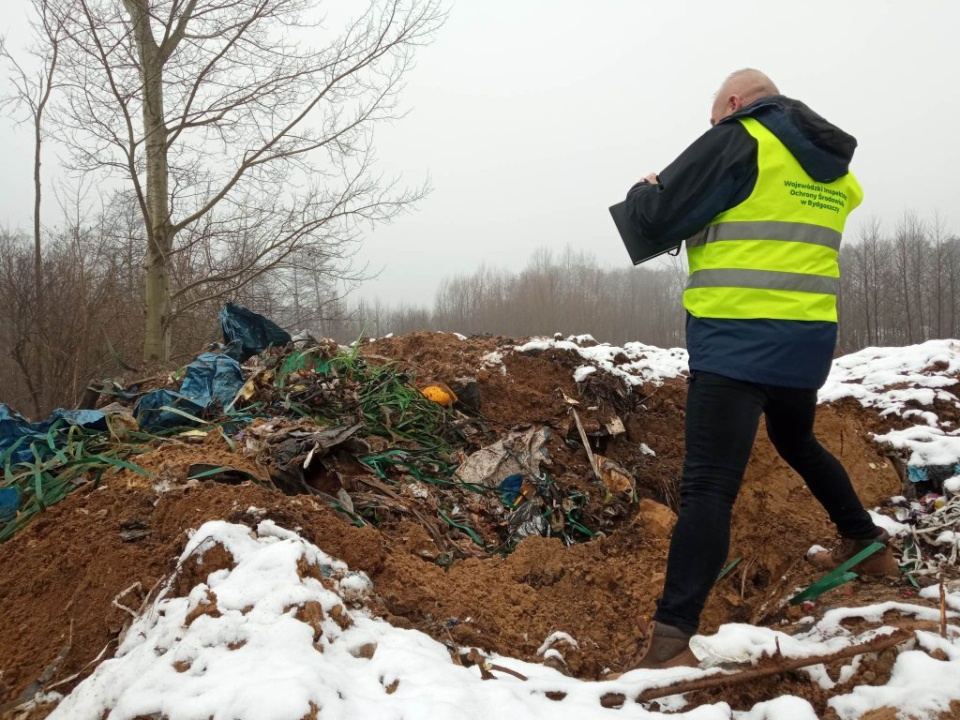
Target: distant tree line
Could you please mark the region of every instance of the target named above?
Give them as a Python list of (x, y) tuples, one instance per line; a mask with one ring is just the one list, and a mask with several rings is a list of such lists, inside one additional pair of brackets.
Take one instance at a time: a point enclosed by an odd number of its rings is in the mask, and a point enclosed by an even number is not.
[[(565, 334), (590, 333), (599, 340), (619, 344), (635, 340), (663, 347), (684, 346), (684, 314), (680, 302), (687, 272), (680, 257), (665, 267), (602, 269), (588, 254), (566, 249), (556, 254), (541, 248), (522, 271), (513, 272), (482, 267), (473, 273), (443, 280), (431, 309), (401, 305), (393, 307), (361, 301), (354, 305), (340, 339), (426, 329), (523, 336), (559, 332)], [(960, 337), (960, 238), (948, 231), (940, 214), (925, 221), (908, 211), (890, 228), (874, 219), (848, 234), (840, 253), (841, 277), (838, 353), (844, 354), (874, 345), (908, 345), (935, 338)]]
[(889, 229), (874, 219), (861, 226), (853, 239), (842, 247), (840, 259), (841, 273), (839, 348), (842, 353), (851, 352), (870, 346), (902, 346), (939, 338), (960, 338), (960, 238), (947, 231), (942, 217), (936, 213), (928, 220), (923, 220), (914, 213), (907, 212)]
[(568, 247), (557, 252), (544, 248), (536, 250), (524, 268), (516, 272), (482, 265), (471, 274), (458, 274), (443, 280), (436, 292), (432, 308), (403, 305), (392, 307), (361, 300), (354, 305), (345, 326), (338, 334), (341, 339), (402, 333), (425, 329), (475, 334), (487, 333), (521, 337), (530, 335), (561, 333), (565, 335), (588, 333), (599, 339), (618, 344), (638, 340), (663, 347), (682, 346), (685, 333), (681, 297), (686, 272), (679, 257), (666, 266), (606, 268), (600, 266), (591, 254)]
[[(601, 341), (620, 345), (633, 340), (662, 347), (684, 346), (684, 316), (681, 300), (686, 271), (680, 257), (653, 266), (604, 268), (587, 251), (538, 249), (523, 268), (516, 271), (486, 266), (441, 281), (431, 306), (349, 299), (341, 265), (320, 255), (298, 254), (230, 296), (200, 297), (177, 321), (170, 363), (151, 365), (139, 361), (143, 338), (144, 247), (142, 222), (134, 210), (119, 200), (90, 221), (74, 208), (74, 222), (44, 235), (40, 287), (35, 288), (35, 247), (31, 235), (0, 231), (0, 400), (35, 418), (59, 405), (73, 406), (91, 381), (114, 377), (130, 380), (183, 364), (210, 343), (219, 340), (218, 311), (229, 298), (269, 316), (293, 332), (301, 330), (347, 343), (357, 339), (426, 330), (512, 336), (590, 334)], [(840, 334), (837, 353), (849, 353), (871, 345), (907, 345), (935, 338), (960, 337), (960, 238), (947, 231), (939, 215), (925, 220), (909, 212), (889, 228), (872, 220), (850, 234), (841, 251)], [(184, 253), (172, 268), (177, 286), (186, 287), (209, 271), (201, 254)]]

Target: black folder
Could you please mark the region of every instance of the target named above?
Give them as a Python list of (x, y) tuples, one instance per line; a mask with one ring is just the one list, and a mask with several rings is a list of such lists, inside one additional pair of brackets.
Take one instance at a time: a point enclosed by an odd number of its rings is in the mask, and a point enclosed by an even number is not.
[(668, 252), (675, 251), (679, 252), (680, 242), (664, 247), (662, 243), (655, 243), (641, 237), (634, 227), (628, 216), (626, 201), (610, 206), (609, 210), (633, 264), (638, 265), (646, 261)]

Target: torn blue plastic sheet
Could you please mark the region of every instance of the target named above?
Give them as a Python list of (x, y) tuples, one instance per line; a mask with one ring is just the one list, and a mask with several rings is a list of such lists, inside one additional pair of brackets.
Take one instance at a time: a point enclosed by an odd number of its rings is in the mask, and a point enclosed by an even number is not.
[(168, 390), (156, 390), (146, 394), (138, 402), (133, 412), (142, 429), (153, 430), (189, 425), (191, 421), (184, 414), (198, 418), (209, 407), (227, 408), (243, 386), (244, 381), (239, 363), (230, 356), (204, 352), (188, 366), (179, 393)]
[(240, 362), (244, 362), (251, 357), (261, 353), (270, 346), (282, 346), (292, 341), (291, 335), (271, 320), (250, 310), (243, 306), (229, 303), (220, 312), (220, 322), (227, 354)]
[(150, 392), (141, 397), (134, 407), (133, 413), (142, 429), (149, 431), (155, 431), (192, 424), (190, 420), (179, 412), (174, 412), (171, 408), (181, 411), (191, 416), (197, 417), (202, 413), (205, 407), (174, 391), (159, 389)]
[(43, 441), (37, 448), (39, 453), (44, 456), (50, 453), (47, 437), (53, 425), (58, 422), (61, 426), (77, 425), (86, 428), (105, 431), (108, 429), (104, 413), (94, 410), (73, 410), (57, 409), (41, 422), (32, 423), (5, 404), (0, 403), (0, 456), (5, 463), (15, 463), (33, 461), (34, 455), (29, 446), (38, 441)]
[(931, 465), (925, 466), (907, 465), (907, 474), (908, 480), (914, 483), (927, 482), (932, 482), (936, 485), (942, 485), (943, 481), (952, 476), (960, 474), (960, 463), (950, 465)]
[(245, 383), (239, 363), (230, 356), (210, 353), (203, 353), (187, 367), (185, 376), (180, 389), (180, 394), (205, 407), (214, 402), (225, 408), (230, 404)]
[(516, 502), (522, 491), (523, 474), (511, 474), (501, 482), (498, 487), (502, 501), (509, 506), (513, 506)]
[(18, 488), (14, 487), (0, 488), (0, 523), (6, 522), (15, 518), (20, 505), (20, 492)]

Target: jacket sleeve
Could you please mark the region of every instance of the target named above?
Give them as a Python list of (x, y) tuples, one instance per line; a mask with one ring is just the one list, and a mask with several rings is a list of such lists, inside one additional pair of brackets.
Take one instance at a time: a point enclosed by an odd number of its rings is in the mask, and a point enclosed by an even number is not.
[(718, 214), (739, 204), (751, 194), (757, 178), (757, 142), (737, 121), (720, 123), (706, 132), (659, 174), (657, 185), (644, 182), (634, 185), (627, 194), (627, 205), (630, 219), (643, 238), (666, 246), (678, 243), (698, 233)]

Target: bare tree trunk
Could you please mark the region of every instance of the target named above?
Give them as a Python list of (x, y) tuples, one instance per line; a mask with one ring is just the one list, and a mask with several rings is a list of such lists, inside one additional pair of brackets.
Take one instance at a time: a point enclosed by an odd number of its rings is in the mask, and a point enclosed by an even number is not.
[(41, 117), (37, 117), (34, 128), (35, 141), (34, 164), (34, 284), (35, 301), (39, 307), (42, 297), (42, 262), (41, 239), (41, 161), (42, 127)]
[(42, 340), (45, 334), (46, 312), (43, 288), (43, 263), (41, 221), (42, 186), (41, 159), (44, 132), (45, 112), (56, 80), (62, 27), (42, 5), (36, 5), (37, 16), (36, 37), (42, 43), (27, 51), (43, 64), (39, 73), (29, 72), (12, 56), (0, 37), (0, 57), (10, 65), (15, 93), (0, 102), (0, 107), (11, 105), (17, 108), (26, 108), (34, 131), (33, 181), (34, 196), (33, 211), (33, 279), (31, 297), (31, 321), (26, 332), (22, 335), (17, 350), (18, 356), (17, 363), (22, 372), (32, 374), (27, 378), (35, 413), (40, 414), (41, 398), (45, 385)]
[(147, 362), (168, 360), (170, 355), (171, 303), (168, 262), (173, 248), (174, 230), (170, 216), (168, 188), (167, 129), (165, 122), (162, 77), (165, 58), (151, 33), (149, 11), (145, 0), (123, 0), (131, 20), (135, 42), (139, 55), (143, 84), (143, 117), (146, 154), (146, 177), (145, 210), (147, 241), (144, 358)]
[[(33, 121), (34, 127), (34, 165), (33, 169), (34, 191), (33, 233), (34, 249), (33, 305), (34, 334), (43, 335), (46, 321), (44, 310), (42, 251), (41, 220), (41, 154), (43, 130), (43, 110), (50, 93), (49, 81), (34, 111)], [(33, 374), (33, 378), (27, 378), (36, 418), (41, 416), (41, 393), (45, 385), (42, 351), (37, 347), (37, 342), (32, 342), (32, 347), (26, 351), (30, 357), (29, 364), (18, 361), (23, 372)], [(56, 56), (54, 47), (54, 59), (50, 67), (48, 76), (51, 80), (55, 68)]]

